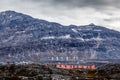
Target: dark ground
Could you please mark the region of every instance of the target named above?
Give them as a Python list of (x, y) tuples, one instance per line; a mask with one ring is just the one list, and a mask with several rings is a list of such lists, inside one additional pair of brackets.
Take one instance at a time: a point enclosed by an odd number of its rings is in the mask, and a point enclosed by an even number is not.
[(13, 64), (9, 65), (1, 65), (0, 68), (0, 80), (63, 80), (61, 79), (66, 80), (105, 80), (103, 79), (108, 80), (120, 80), (120, 64), (107, 64), (97, 68), (98, 69), (93, 70), (81, 69), (58, 69), (54, 67), (56, 66), (49, 66), (37, 64)]

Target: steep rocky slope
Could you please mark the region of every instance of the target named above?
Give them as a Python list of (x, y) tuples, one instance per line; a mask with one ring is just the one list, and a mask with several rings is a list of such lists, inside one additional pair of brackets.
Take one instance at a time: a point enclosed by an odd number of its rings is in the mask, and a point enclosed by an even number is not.
[(108, 29), (104, 27), (92, 24), (80, 26), (71, 25), (67, 26), (64, 26), (60, 24), (53, 22), (49, 22), (44, 20), (36, 19), (24, 14), (15, 12), (13, 11), (6, 11), (0, 13), (0, 57), (1, 61), (5, 61), (9, 60), (16, 61), (35, 61), (39, 59), (41, 59), (41, 61), (50, 60), (65, 61), (69, 61), (85, 59), (120, 59), (120, 36), (120, 32), (114, 30)]

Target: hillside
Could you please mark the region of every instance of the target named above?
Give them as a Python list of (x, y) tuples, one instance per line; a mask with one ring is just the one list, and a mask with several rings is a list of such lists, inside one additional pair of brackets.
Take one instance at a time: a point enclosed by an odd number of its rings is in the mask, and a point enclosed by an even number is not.
[(13, 11), (5, 11), (0, 13), (0, 58), (1, 62), (11, 61), (15, 62), (19, 62), (26, 61), (24, 62), (43, 61), (73, 61), (85, 59), (120, 59), (120, 36), (120, 32), (106, 28), (102, 26), (100, 26), (93, 24), (78, 26), (73, 25), (65, 26), (62, 25), (58, 23), (53, 22), (49, 22), (44, 20), (33, 18), (27, 15)]

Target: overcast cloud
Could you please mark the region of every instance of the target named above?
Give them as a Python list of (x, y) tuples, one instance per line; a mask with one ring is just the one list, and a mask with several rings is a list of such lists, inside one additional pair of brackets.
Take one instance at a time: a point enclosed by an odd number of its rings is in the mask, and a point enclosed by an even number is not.
[(96, 23), (95, 24), (104, 26), (109, 28), (119, 30), (120, 32), (120, 0), (0, 0), (0, 11), (11, 10), (12, 10), (26, 14), (31, 15), (31, 16), (36, 18), (43, 19), (54, 22), (58, 22), (64, 25), (68, 25), (72, 24), (77, 25), (84, 25), (92, 23)]

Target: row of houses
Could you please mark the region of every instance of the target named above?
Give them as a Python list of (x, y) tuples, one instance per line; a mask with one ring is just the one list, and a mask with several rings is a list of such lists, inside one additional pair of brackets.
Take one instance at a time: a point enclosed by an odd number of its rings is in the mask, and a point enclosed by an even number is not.
[(95, 65), (77, 65), (65, 64), (58, 64), (57, 63), (56, 68), (67, 69), (89, 69), (93, 70), (96, 69)]

